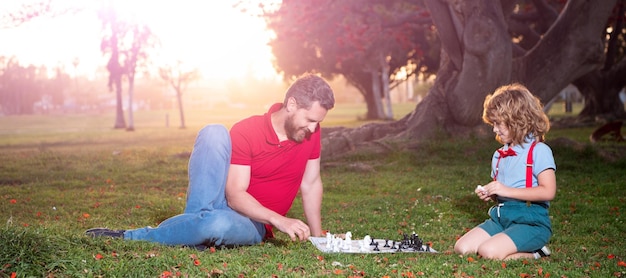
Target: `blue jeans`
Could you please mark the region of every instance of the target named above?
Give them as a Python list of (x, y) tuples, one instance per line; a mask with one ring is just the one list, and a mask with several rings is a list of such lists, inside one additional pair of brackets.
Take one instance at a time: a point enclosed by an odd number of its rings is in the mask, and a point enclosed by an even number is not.
[(225, 187), (231, 156), (231, 145), (229, 133), (225, 127), (220, 125), (208, 125), (199, 131), (189, 162), (188, 170), (189, 182), (187, 193), (186, 207), (183, 213), (165, 220), (157, 228), (147, 227), (131, 230), (127, 230), (124, 234), (124, 239), (150, 241), (168, 245), (201, 246), (225, 246), (252, 245), (260, 243), (266, 232), (265, 227), (262, 223), (254, 221), (232, 210), (227, 204), (225, 197)]

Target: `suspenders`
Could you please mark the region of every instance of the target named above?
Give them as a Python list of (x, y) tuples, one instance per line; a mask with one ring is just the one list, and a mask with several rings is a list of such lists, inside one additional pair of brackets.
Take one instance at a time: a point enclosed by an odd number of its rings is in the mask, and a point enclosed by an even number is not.
[[(533, 152), (534, 148), (538, 141), (534, 141), (530, 146), (527, 158), (526, 171), (526, 188), (531, 188), (532, 186), (532, 177), (533, 157)], [(526, 205), (529, 206), (531, 205), (531, 201), (526, 201)]]
[(532, 178), (533, 154), (533, 150), (535, 146), (537, 143), (537, 141), (534, 141), (530, 146), (527, 158), (526, 171), (526, 187), (528, 188), (532, 187)]

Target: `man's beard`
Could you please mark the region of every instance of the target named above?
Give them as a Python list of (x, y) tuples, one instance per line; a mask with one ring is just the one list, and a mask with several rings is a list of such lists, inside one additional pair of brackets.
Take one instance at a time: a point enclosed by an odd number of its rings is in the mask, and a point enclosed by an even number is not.
[(286, 134), (289, 139), (298, 143), (304, 142), (304, 138), (308, 140), (311, 136), (312, 133), (306, 127), (302, 128), (297, 128), (293, 123), (293, 117), (289, 117), (286, 122), (285, 121), (284, 127)]

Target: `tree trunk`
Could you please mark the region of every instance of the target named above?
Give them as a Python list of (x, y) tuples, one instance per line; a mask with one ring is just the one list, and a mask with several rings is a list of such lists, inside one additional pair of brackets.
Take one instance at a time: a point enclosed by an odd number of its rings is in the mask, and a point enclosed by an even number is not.
[(382, 104), (381, 87), (382, 89), (381, 79), (378, 72), (374, 70), (373, 69), (370, 73), (372, 80), (372, 96), (374, 104), (376, 116), (377, 116), (376, 119), (385, 119), (385, 116)]
[(438, 130), (443, 130), (451, 134), (467, 134), (482, 123), (482, 104), (485, 96), (510, 80), (512, 58), (510, 37), (505, 28), (505, 22), (499, 2), (484, 0), (468, 0), (459, 5), (452, 7), (439, 0), (425, 0), (434, 22), (441, 34), (445, 31), (446, 35), (441, 37), (442, 49), (441, 64), (434, 85), (422, 102), (416, 107), (416, 111), (407, 120), (406, 138), (413, 140), (419, 140), (434, 136)]
[(381, 74), (380, 78), (381, 78), (382, 91), (385, 101), (386, 106), (385, 113), (385, 120), (393, 120), (393, 111), (391, 103), (390, 88), (389, 83), (390, 85), (390, 72), (389, 65), (385, 57), (381, 55), (380, 57), (381, 69)]
[(569, 84), (580, 77), (602, 66), (604, 51), (602, 41), (598, 36), (603, 33), (607, 20), (617, 0), (608, 0), (599, 5), (593, 1), (579, 0), (569, 0), (557, 20), (536, 45), (525, 55), (515, 60), (513, 67), (513, 80), (522, 82), (545, 103), (550, 100)]
[(122, 89), (121, 78), (116, 78), (112, 81), (115, 82), (112, 84), (114, 87), (116, 95), (116, 118), (114, 128), (117, 129), (121, 129), (126, 128), (126, 124), (123, 110)]
[(179, 112), (180, 116), (180, 127), (181, 129), (185, 129), (186, 127), (185, 123), (185, 119), (183, 110), (182, 95), (181, 89), (177, 88), (176, 91), (178, 103)]
[(626, 113), (624, 109), (624, 105), (619, 98), (619, 93), (625, 85), (626, 81), (624, 78), (616, 78), (616, 76), (624, 76), (626, 73), (626, 59), (623, 59), (621, 62), (610, 70), (606, 71), (597, 70), (589, 73), (574, 81), (574, 85), (579, 89), (585, 100), (585, 104), (578, 117), (580, 121), (587, 121), (592, 122), (598, 120), (602, 122), (609, 121), (626, 117)]
[[(603, 49), (599, 37), (616, 0), (607, 1), (600, 5), (592, 1), (582, 0), (570, 0), (556, 21), (531, 50), (523, 56), (514, 60), (511, 40), (500, 1), (484, 0), (449, 1), (437, 0), (424, 0), (440, 36), (442, 47), (440, 66), (433, 86), (411, 114), (396, 122), (384, 124), (370, 124), (354, 129), (328, 129), (324, 132), (322, 157), (330, 158), (359, 149), (368, 148), (373, 151), (387, 151), (391, 148), (406, 148), (423, 140), (430, 139), (441, 133), (457, 136), (491, 134), (487, 126), (482, 123), (482, 104), (486, 95), (492, 93), (497, 87), (513, 82), (521, 82), (545, 102), (553, 98), (568, 84), (597, 67), (602, 58)], [(403, 144), (390, 144), (395, 140), (402, 140)]]
[(128, 106), (129, 124), (126, 130), (129, 131), (135, 131), (134, 127), (133, 106), (133, 101), (134, 81), (134, 76), (130, 75), (129, 74), (128, 81), (129, 84), (128, 89)]
[(374, 90), (377, 87), (373, 83), (376, 79), (371, 72), (367, 72), (360, 70), (359, 71), (353, 70), (347, 70), (344, 76), (349, 84), (355, 87), (362, 95), (366, 103), (367, 110), (365, 117), (366, 120), (379, 120), (386, 119), (381, 107), (380, 97), (376, 97), (376, 95), (380, 96), (380, 94), (376, 94)]

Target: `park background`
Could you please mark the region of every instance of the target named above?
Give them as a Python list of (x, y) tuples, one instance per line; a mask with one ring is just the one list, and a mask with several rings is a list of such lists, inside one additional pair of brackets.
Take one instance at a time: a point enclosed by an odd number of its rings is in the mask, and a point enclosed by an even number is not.
[[(360, 277), (557, 277), (623, 277), (626, 273), (623, 212), (626, 163), (623, 144), (615, 140), (591, 143), (588, 136), (601, 124), (623, 118), (624, 106), (618, 95), (624, 85), (622, 51), (613, 57), (608, 46), (615, 36), (619, 50), (623, 48), (623, 24), (623, 1), (612, 1), (614, 13), (603, 21), (597, 34), (604, 34), (606, 66), (597, 73), (598, 61), (581, 56), (571, 60), (590, 63), (566, 64), (562, 71), (552, 69), (549, 81), (525, 79), (547, 106), (553, 127), (546, 140), (556, 154), (558, 192), (551, 209), (555, 235), (549, 245), (554, 255), (540, 260), (500, 262), (452, 254), (453, 242), (470, 228), (481, 222), (489, 205), (480, 203), (471, 193), (475, 185), (488, 181), (488, 159), (498, 145), (486, 125), (474, 121), (480, 109), (471, 104), (495, 88), (490, 79), (456, 80), (432, 58), (441, 55), (457, 63), (448, 41), (433, 40), (427, 49), (422, 41), (404, 39), (436, 34), (416, 32), (444, 26), (422, 21), (430, 16), (423, 4), (434, 5), (437, 1), (388, 1), (386, 5), (378, 2), (336, 1), (334, 9), (311, 9), (331, 4), (327, 1), (222, 1), (215, 3), (187, 0), (171, 4), (140, 1), (22, 1), (2, 2), (0, 105), (0, 220), (0, 277), (130, 277), (216, 276), (233, 277), (291, 277), (314, 276)], [(280, 102), (289, 81), (304, 71), (315, 71), (330, 79), (339, 101), (322, 125), (330, 131), (345, 130), (339, 137), (360, 143), (323, 158), (325, 228), (332, 232), (351, 232), (357, 237), (399, 238), (402, 233), (417, 232), (441, 254), (346, 255), (321, 253), (308, 243), (292, 243), (283, 235), (256, 247), (200, 250), (84, 237), (84, 229), (99, 226), (130, 228), (155, 224), (182, 211), (185, 197), (187, 160), (197, 131), (208, 122), (230, 125), (245, 116), (264, 113), (272, 102)], [(331, 34), (334, 29), (313, 30), (305, 26), (324, 26), (309, 20), (339, 18), (361, 28), (343, 30), (353, 41), (330, 39), (331, 45), (346, 47), (333, 52), (318, 41), (317, 51), (337, 58), (329, 69), (292, 43), (273, 47), (290, 47), (290, 51), (274, 52), (268, 43), (274, 35), (265, 29), (264, 15), (274, 16), (274, 28), (285, 28), (297, 43), (305, 40), (286, 27), (296, 26), (313, 40), (313, 35)], [(118, 44), (121, 57), (111, 68), (111, 33), (105, 30), (114, 26), (144, 26), (147, 21), (157, 37), (133, 72), (125, 64), (133, 57), (127, 44)], [(385, 141), (360, 131), (391, 126), (416, 127), (429, 137), (408, 134), (403, 141)], [(597, 6), (579, 9), (586, 1), (539, 1), (562, 15), (547, 22), (557, 24), (574, 11), (579, 15), (596, 12)], [(420, 115), (425, 119), (440, 112), (451, 117), (447, 127), (405, 123), (406, 115)], [(399, 22), (361, 22), (365, 18), (414, 20), (427, 29), (401, 24), (401, 32), (383, 32), (379, 26), (394, 27)], [(382, 49), (389, 52), (388, 67), (373, 67), (367, 58)], [(532, 13), (545, 8), (526, 1), (515, 1), (515, 14)], [(101, 7), (112, 7), (120, 21), (98, 18)], [(302, 217), (301, 204), (296, 200), (290, 216)], [(466, 1), (487, 11), (491, 4), (483, 1)], [(591, 80), (604, 80), (603, 87), (589, 91)], [(466, 123), (456, 115), (467, 108), (472, 111)], [(290, 53), (304, 63), (288, 68), (292, 56), (280, 54)], [(458, 7), (447, 9), (455, 16), (468, 12)], [(467, 96), (449, 84), (466, 85)], [(270, 5), (278, 5), (280, 13), (265, 13)], [(570, 94), (573, 82), (585, 90)], [(507, 65), (507, 56), (497, 56), (499, 64)], [(367, 137), (378, 149), (359, 142)], [(445, 107), (436, 97), (448, 95)], [(122, 86), (107, 86), (117, 77)], [(464, 69), (483, 71), (468, 63)], [(393, 41), (392, 46), (370, 42)], [(556, 53), (547, 63), (561, 60)], [(527, 24), (541, 31), (539, 22)], [(368, 62), (353, 68), (355, 60)], [(580, 38), (589, 34), (580, 27)], [(553, 37), (546, 27), (544, 38)], [(177, 87), (174, 81), (182, 81), (185, 86)], [(399, 62), (394, 57), (409, 57)]]

